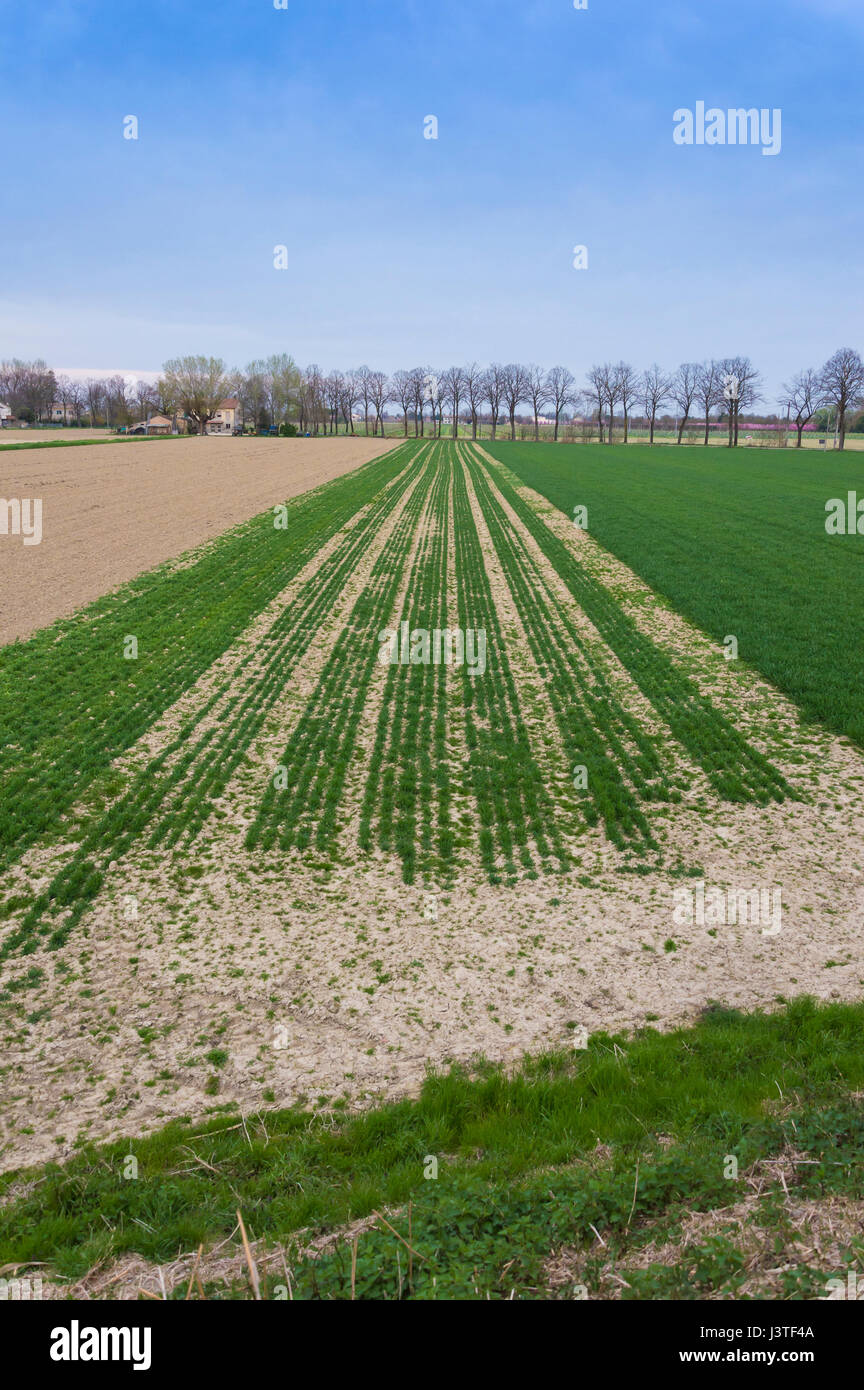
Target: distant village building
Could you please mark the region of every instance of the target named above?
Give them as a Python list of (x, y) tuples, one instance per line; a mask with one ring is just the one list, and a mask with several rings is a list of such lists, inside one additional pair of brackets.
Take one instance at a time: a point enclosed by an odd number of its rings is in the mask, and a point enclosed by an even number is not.
[(5, 426), (12, 422), (13, 417), (11, 409), (8, 405), (0, 402), (0, 427)]
[(146, 422), (140, 422), (128, 428), (127, 435), (167, 435), (172, 433), (172, 421), (166, 416), (158, 414), (153, 416)]
[(229, 398), (222, 401), (214, 417), (208, 423), (205, 431), (209, 434), (233, 434), (235, 430), (242, 431), (243, 423), (242, 407), (238, 398)]

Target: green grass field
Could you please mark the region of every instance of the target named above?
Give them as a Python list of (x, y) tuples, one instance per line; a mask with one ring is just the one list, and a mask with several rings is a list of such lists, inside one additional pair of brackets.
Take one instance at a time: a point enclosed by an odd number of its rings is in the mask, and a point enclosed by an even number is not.
[(738, 637), (740, 657), (792, 698), (806, 714), (864, 746), (864, 537), (827, 535), (825, 503), (857, 489), (864, 497), (864, 471), (857, 457), (767, 450), (733, 454), (710, 448), (547, 446), (498, 444), (483, 446), (519, 478), (571, 517), (576, 505), (588, 506), (588, 532), (669, 601), (673, 607), (721, 643), (728, 634)]

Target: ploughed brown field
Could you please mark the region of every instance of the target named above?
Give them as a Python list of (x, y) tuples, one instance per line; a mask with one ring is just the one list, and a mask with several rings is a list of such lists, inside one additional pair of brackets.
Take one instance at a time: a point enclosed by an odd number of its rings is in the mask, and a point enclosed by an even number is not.
[(44, 450), (14, 450), (0, 454), (0, 498), (42, 499), (42, 541), (27, 547), (20, 536), (0, 536), (0, 645), (28, 636), (37, 629), (71, 613), (145, 571), (211, 539), (276, 504), (322, 485), (391, 449), (399, 441), (366, 438), (286, 439), (197, 438)]

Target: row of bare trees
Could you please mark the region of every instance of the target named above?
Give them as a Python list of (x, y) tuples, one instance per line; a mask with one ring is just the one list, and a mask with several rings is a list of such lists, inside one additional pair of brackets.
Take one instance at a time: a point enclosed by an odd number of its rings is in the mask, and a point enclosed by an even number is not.
[[(440, 373), (421, 367), (397, 371), (392, 378), (364, 367), (352, 372), (323, 375), (317, 366), (302, 373), (299, 419), (302, 432), (338, 431), (341, 422), (353, 434), (360, 406), (367, 433), (384, 432), (385, 407), (397, 404), (406, 437), (412, 425), (414, 435), (441, 434), (446, 417), (456, 438), (463, 423), (476, 439), (481, 422), (490, 424), (493, 440), (503, 422), (514, 440), (520, 408), (527, 406), (535, 438), (539, 438), (541, 420), (549, 420), (556, 441), (563, 422), (578, 412), (596, 422), (601, 443), (612, 442), (619, 414), (627, 443), (634, 415), (647, 423), (652, 445), (659, 421), (674, 413), (679, 445), (692, 421), (699, 422), (708, 443), (713, 417), (726, 418), (730, 447), (738, 446), (741, 416), (764, 399), (762, 376), (746, 355), (683, 364), (671, 372), (656, 364), (641, 372), (624, 361), (593, 366), (582, 388), (567, 368), (559, 365), (547, 371), (530, 364), (451, 367)], [(844, 448), (849, 412), (864, 401), (864, 364), (856, 350), (845, 348), (836, 352), (822, 368), (799, 372), (784, 388), (778, 401), (797, 430), (797, 445), (801, 448), (803, 432), (819, 409), (834, 410), (839, 447)]]
[[(181, 416), (203, 433), (227, 396), (240, 399), (246, 425), (256, 430), (284, 425), (309, 434), (354, 432), (361, 420), (366, 434), (383, 434), (389, 406), (396, 406), (406, 434), (441, 436), (446, 421), (456, 438), (462, 426), (476, 439), (482, 423), (490, 426), (493, 440), (503, 423), (513, 440), (524, 407), (538, 439), (541, 422), (549, 421), (557, 441), (563, 422), (582, 417), (595, 423), (601, 443), (613, 441), (619, 418), (626, 443), (635, 417), (647, 422), (652, 445), (659, 421), (675, 416), (679, 445), (691, 423), (699, 422), (708, 443), (713, 417), (726, 418), (729, 445), (737, 446), (741, 415), (763, 399), (761, 375), (747, 356), (684, 363), (671, 372), (655, 364), (641, 372), (625, 361), (593, 365), (583, 387), (563, 365), (545, 371), (536, 365), (506, 364), (452, 366), (439, 373), (425, 366), (388, 374), (367, 367), (325, 374), (316, 364), (301, 370), (288, 354), (276, 354), (231, 372), (218, 357), (188, 356), (167, 361), (155, 385), (118, 375), (78, 381), (54, 373), (43, 360), (0, 362), (0, 397), (20, 419), (56, 419), (59, 405), (63, 422), (119, 425), (160, 412), (176, 422)], [(803, 432), (820, 410), (832, 411), (839, 447), (844, 448), (850, 412), (864, 401), (864, 364), (857, 350), (843, 347), (820, 368), (807, 368), (785, 383), (779, 400), (801, 447)]]
[(833, 423), (840, 450), (844, 448), (850, 412), (862, 404), (864, 396), (864, 363), (859, 353), (852, 348), (843, 348), (834, 353), (821, 369), (810, 368), (796, 374), (790, 382), (784, 384), (781, 402), (797, 431), (797, 447), (801, 447), (803, 430), (818, 412), (826, 411), (833, 416)]
[(761, 377), (748, 357), (740, 356), (698, 363), (686, 362), (671, 372), (655, 364), (641, 373), (623, 361), (594, 366), (588, 374), (589, 385), (585, 394), (598, 425), (601, 444), (607, 429), (609, 442), (613, 439), (616, 412), (620, 410), (623, 420), (624, 442), (628, 442), (632, 417), (636, 411), (648, 423), (650, 444), (654, 443), (658, 420), (674, 411), (677, 422), (677, 443), (681, 443), (689, 423), (698, 420), (704, 424), (704, 443), (709, 440), (713, 412), (721, 410), (728, 416), (729, 443), (737, 446), (740, 414), (761, 400)]

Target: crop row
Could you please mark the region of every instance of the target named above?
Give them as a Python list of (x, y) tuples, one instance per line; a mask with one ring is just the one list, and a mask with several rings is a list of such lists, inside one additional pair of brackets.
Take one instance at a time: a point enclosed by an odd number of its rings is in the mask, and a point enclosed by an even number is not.
[[(452, 868), (456, 843), (451, 817), (452, 793), (448, 753), (447, 668), (441, 663), (389, 664), (360, 816), (359, 841), (362, 850), (370, 852), (375, 841), (384, 853), (395, 851), (401, 859), (405, 882), (414, 882), (418, 866), (418, 853), (427, 878), (445, 879)], [(411, 630), (442, 631), (448, 627), (447, 582), (450, 529), (449, 506), (451, 464), (446, 450), (437, 444), (434, 458), (436, 475), (414, 557), (407, 589), (405, 611), (390, 619), (401, 629), (403, 619)]]
[[(256, 614), (262, 611), (330, 538), (402, 471), (411, 454), (411, 444), (288, 504), (284, 530), (274, 530), (272, 514), (265, 514), (219, 538), (190, 566), (167, 565), (138, 579), (79, 614), (0, 651), (0, 872), (48, 832), (56, 832), (71, 807), (108, 775), (112, 761), (130, 747), (228, 649)], [(123, 660), (126, 636), (138, 639), (138, 660)]]
[(259, 846), (265, 851), (278, 842), (281, 849), (315, 847), (328, 852), (334, 848), (340, 799), (355, 750), (363, 710), (375, 671), (378, 652), (377, 634), (387, 625), (400, 588), (413, 537), (435, 481), (435, 465), (430, 461), (424, 467), (377, 559), (325, 666), (269, 783), (246, 841), (248, 848)]
[(667, 784), (665, 769), (651, 738), (615, 696), (602, 665), (547, 580), (544, 571), (498, 501), (485, 473), (469, 455), (466, 463), (484, 517), (555, 716), (568, 767), (585, 774), (573, 783), (580, 790), (584, 819), (592, 826), (602, 819), (609, 838), (621, 848), (629, 846), (638, 851), (656, 847), (640, 801), (681, 799)]
[(463, 631), (486, 629), (488, 656), (485, 676), (475, 680), (465, 664), (461, 669), (468, 761), (467, 774), (480, 819), (479, 845), (481, 861), (492, 883), (517, 876), (519, 863), (529, 876), (537, 876), (531, 844), (532, 840), (545, 870), (569, 868), (569, 860), (558, 826), (555, 806), (533, 753), (468, 494), (464, 471), (460, 465), (454, 472), (453, 497), (458, 622)]
[(398, 503), (403, 484), (416, 477), (421, 465), (411, 458), (402, 479), (382, 490), (269, 629), (261, 647), (250, 651), (230, 677), (221, 682), (202, 706), (183, 724), (172, 741), (137, 773), (127, 790), (84, 828), (74, 854), (27, 910), (18, 930), (4, 941), (2, 956), (18, 948), (33, 949), (35, 932), (44, 936), (65, 909), (70, 909), (51, 933), (51, 945), (61, 944), (102, 884), (106, 863), (119, 859), (150, 830), (148, 846), (174, 845), (182, 836), (188, 841), (194, 837), (240, 763), (301, 656), (338, 599), (347, 578), (378, 529)]
[[(703, 771), (716, 792), (728, 802), (765, 804), (794, 797), (795, 793), (767, 757), (751, 745), (698, 688), (648, 636), (642, 633), (609, 590), (585, 570), (568, 547), (550, 530), (495, 466), (495, 485), (532, 537), (607, 645), (612, 650), (678, 742)], [(475, 454), (473, 467), (487, 472), (487, 465)]]

